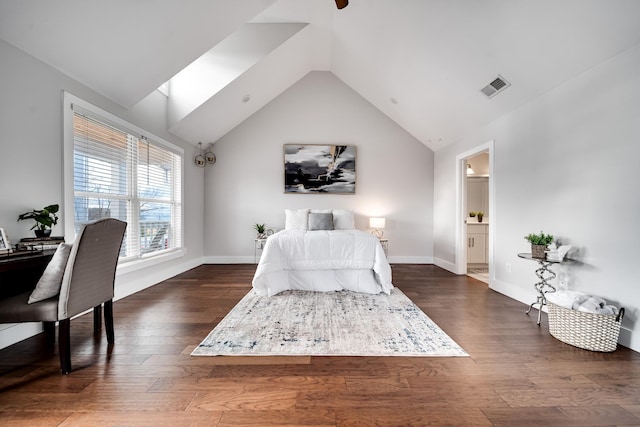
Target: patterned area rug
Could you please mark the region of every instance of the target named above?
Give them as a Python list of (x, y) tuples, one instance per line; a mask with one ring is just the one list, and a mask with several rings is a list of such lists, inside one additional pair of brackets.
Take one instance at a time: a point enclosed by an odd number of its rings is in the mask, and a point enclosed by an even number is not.
[(281, 355), (335, 356), (468, 356), (466, 352), (459, 346), (398, 289), (393, 288), (391, 295), (372, 295), (348, 292), (329, 292), (287, 291), (271, 297), (258, 296), (252, 289), (229, 313), (191, 354), (192, 356), (241, 355), (270, 356)]

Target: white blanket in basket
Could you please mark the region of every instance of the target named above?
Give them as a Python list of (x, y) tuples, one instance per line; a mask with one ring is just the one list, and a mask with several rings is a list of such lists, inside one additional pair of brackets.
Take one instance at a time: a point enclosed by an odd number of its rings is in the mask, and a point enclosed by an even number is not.
[(547, 293), (546, 298), (549, 302), (561, 307), (588, 313), (611, 315), (618, 315), (618, 308), (612, 305), (608, 305), (604, 299), (576, 291), (564, 290), (560, 290), (554, 293)]

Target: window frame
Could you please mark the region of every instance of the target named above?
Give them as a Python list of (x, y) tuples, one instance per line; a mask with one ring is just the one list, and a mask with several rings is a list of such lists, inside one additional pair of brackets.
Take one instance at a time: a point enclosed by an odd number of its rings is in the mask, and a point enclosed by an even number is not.
[[(111, 125), (133, 135), (143, 135), (155, 145), (172, 152), (180, 157), (179, 163), (180, 169), (179, 183), (173, 183), (180, 187), (179, 210), (179, 222), (180, 234), (177, 247), (167, 250), (162, 250), (149, 253), (142, 253), (136, 243), (137, 252), (134, 256), (120, 259), (118, 265), (118, 273), (133, 271), (181, 257), (186, 253), (184, 242), (185, 231), (184, 224), (184, 149), (161, 138), (75, 96), (63, 90), (63, 181), (64, 193), (63, 204), (64, 208), (63, 215), (64, 234), (67, 242), (75, 241), (75, 205), (74, 158), (74, 113), (73, 106), (76, 105), (98, 120), (103, 120), (106, 124)], [(131, 215), (136, 224), (129, 224), (128, 229), (137, 234), (140, 229), (140, 219), (138, 211), (140, 201), (144, 201), (136, 191), (131, 205), (135, 210), (135, 215)], [(132, 176), (133, 180), (137, 181), (137, 176)], [(138, 159), (128, 159), (133, 162)]]

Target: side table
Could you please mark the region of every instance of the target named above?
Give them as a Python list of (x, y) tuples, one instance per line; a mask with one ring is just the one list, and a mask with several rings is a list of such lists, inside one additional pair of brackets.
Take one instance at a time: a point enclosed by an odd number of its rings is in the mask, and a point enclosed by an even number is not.
[(266, 238), (257, 238), (255, 239), (254, 240), (254, 264), (257, 264), (259, 260), (267, 240)]
[(386, 257), (388, 258), (388, 239), (384, 238), (380, 239), (379, 240), (382, 247)]
[(540, 258), (534, 258), (531, 253), (518, 253), (518, 257), (529, 260), (538, 262), (540, 266), (535, 272), (540, 281), (534, 284), (534, 286), (538, 294), (536, 301), (531, 304), (525, 313), (528, 315), (534, 305), (539, 305), (537, 324), (540, 325), (541, 321), (541, 314), (543, 306), (547, 304), (545, 294), (556, 292), (556, 288), (547, 282), (556, 278), (556, 273), (549, 269), (550, 266), (554, 264), (559, 264), (563, 261), (552, 261)]

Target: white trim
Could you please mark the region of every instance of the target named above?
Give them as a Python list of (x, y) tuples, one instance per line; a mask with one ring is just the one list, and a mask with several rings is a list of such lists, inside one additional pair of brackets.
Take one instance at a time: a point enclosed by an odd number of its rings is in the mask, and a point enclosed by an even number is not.
[(118, 263), (116, 276), (118, 276), (142, 269), (154, 266), (160, 264), (182, 257), (187, 254), (186, 248), (181, 248), (183, 249), (173, 251), (147, 258), (142, 258), (127, 262), (123, 261)]
[(254, 264), (254, 255), (250, 256), (205, 256), (203, 260), (203, 264)]
[(456, 266), (455, 263), (452, 263), (448, 261), (444, 260), (440, 258), (434, 258), (434, 262), (433, 262), (435, 265), (455, 274), (457, 274)]
[(392, 264), (434, 264), (434, 258), (429, 256), (388, 256), (388, 262)]
[[(203, 262), (205, 264), (254, 264), (254, 256), (205, 256)], [(387, 258), (390, 264), (433, 264), (434, 261), (433, 257), (423, 256), (391, 256)]]
[(159, 283), (203, 264), (203, 258), (199, 257), (165, 269), (153, 269), (149, 272), (145, 272), (141, 277), (135, 279), (118, 274), (116, 277), (114, 302), (121, 299), (153, 286)]
[(1, 325), (5, 327), (0, 330), (0, 349), (2, 349), (40, 333), (43, 331), (43, 322), (29, 322), (25, 323), (11, 324)]
[(495, 184), (494, 161), (494, 139), (457, 155), (456, 160), (456, 201), (455, 224), (455, 267), (454, 272), (461, 275), (466, 274), (466, 268), (467, 260), (465, 247), (466, 237), (466, 229), (464, 222), (464, 218), (466, 218), (466, 199), (463, 197), (466, 193), (466, 175), (465, 160), (482, 152), (488, 152), (489, 158), (489, 208), (490, 216), (489, 237), (489, 271), (492, 273), (489, 278), (489, 287), (492, 288), (492, 283), (495, 279), (494, 258), (494, 248), (495, 230), (497, 222), (497, 216), (495, 208)]

